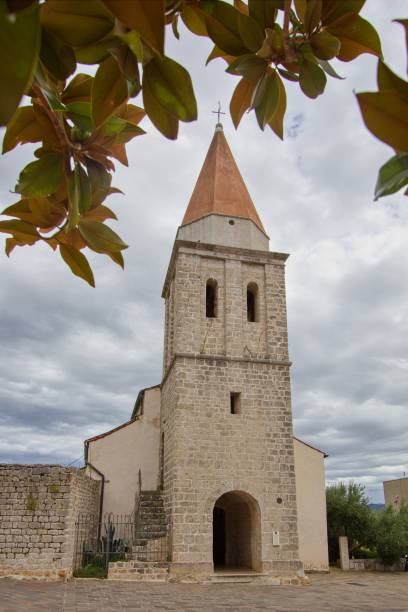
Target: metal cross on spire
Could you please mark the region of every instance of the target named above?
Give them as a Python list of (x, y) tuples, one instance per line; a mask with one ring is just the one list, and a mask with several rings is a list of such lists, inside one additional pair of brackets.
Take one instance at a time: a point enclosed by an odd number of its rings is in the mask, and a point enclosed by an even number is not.
[(221, 111), (221, 104), (219, 100), (218, 105), (218, 110), (216, 111), (212, 111), (212, 113), (217, 114), (218, 118), (218, 119), (217, 123), (220, 124), (220, 115), (225, 115), (226, 113)]

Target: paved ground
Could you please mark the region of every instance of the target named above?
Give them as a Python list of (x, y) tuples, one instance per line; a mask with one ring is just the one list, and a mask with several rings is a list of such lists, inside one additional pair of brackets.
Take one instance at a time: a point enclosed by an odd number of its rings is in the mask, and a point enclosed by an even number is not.
[(243, 612), (273, 611), (286, 612), (302, 611), (311, 612), (357, 611), (408, 612), (408, 573), (388, 574), (384, 573), (358, 572), (344, 573), (335, 571), (328, 575), (311, 575), (311, 585), (306, 587), (277, 587), (241, 584), (229, 585), (220, 584), (207, 586), (184, 584), (140, 584), (99, 580), (75, 580), (68, 583), (42, 583), (14, 581), (10, 579), (0, 579), (0, 612), (12, 612), (40, 610), (44, 612), (120, 612), (124, 611), (151, 612)]

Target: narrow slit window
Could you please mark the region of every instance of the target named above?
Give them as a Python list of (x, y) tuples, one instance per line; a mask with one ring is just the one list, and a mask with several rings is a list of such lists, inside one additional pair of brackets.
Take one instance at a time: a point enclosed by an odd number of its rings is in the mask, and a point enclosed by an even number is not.
[(236, 392), (231, 392), (230, 395), (230, 413), (233, 414), (240, 414), (241, 410), (241, 394)]
[(214, 279), (209, 279), (206, 284), (206, 318), (217, 318), (217, 283)]
[(258, 321), (258, 312), (257, 314), (258, 306), (258, 287), (252, 283), (247, 286), (247, 320), (250, 322), (254, 322)]

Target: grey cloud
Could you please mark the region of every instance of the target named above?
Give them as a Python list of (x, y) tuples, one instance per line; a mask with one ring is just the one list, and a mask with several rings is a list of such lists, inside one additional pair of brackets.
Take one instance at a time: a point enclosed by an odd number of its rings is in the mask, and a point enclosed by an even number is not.
[[(408, 208), (400, 194), (375, 205), (372, 198), (377, 169), (392, 153), (364, 128), (351, 90), (375, 89), (375, 57), (362, 57), (351, 64), (338, 64), (337, 69), (348, 78), (344, 82), (329, 80), (326, 94), (314, 102), (297, 93), (297, 85), (288, 84), (288, 125), (297, 135), (281, 143), (270, 131), (260, 132), (252, 115), (244, 117), (237, 133), (225, 118), (226, 135), (260, 215), (271, 236), (271, 249), (292, 253), (287, 266), (287, 288), (295, 434), (330, 453), (326, 463), (328, 481), (352, 478), (365, 484), (372, 499), (381, 500), (381, 480), (400, 475), (408, 461), (407, 377), (408, 265), (407, 244)], [(169, 55), (188, 65), (195, 83), (201, 118), (196, 124), (182, 125), (178, 142), (166, 141), (146, 122), (148, 134), (129, 145), (130, 168), (118, 167), (114, 182), (126, 196), (112, 196), (110, 205), (118, 214), (120, 222), (111, 224), (131, 247), (125, 252), (126, 266), (124, 273), (107, 258), (90, 255), (98, 287), (94, 291), (70, 273), (63, 262), (46, 247), (16, 249), (9, 260), (1, 256), (0, 317), (0, 461), (44, 461), (68, 463), (81, 455), (84, 438), (100, 433), (129, 418), (138, 389), (160, 382), (163, 339), (163, 304), (160, 296), (172, 244), (212, 136), (215, 119), (211, 113), (220, 98), (225, 108), (237, 81), (224, 75), (225, 64), (220, 59), (202, 68), (211, 46), (204, 40), (195, 40), (193, 53), (189, 35), (183, 30), (181, 42), (170, 41)], [(390, 19), (404, 13), (405, 0), (393, 0), (392, 13), (380, 3), (366, 3), (365, 15), (382, 28), (385, 55), (396, 70), (405, 71), (404, 35)], [(26, 145), (3, 157), (0, 164), (0, 196), (5, 206), (15, 199), (11, 193), (20, 166), (31, 161), (32, 149)]]

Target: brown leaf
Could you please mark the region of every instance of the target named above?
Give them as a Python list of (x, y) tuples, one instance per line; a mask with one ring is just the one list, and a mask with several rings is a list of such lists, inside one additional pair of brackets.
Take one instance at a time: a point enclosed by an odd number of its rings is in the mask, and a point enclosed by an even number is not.
[(379, 92), (369, 92), (357, 94), (357, 98), (364, 121), (368, 129), (378, 138), (398, 151), (408, 152), (408, 101), (397, 93), (392, 91), (381, 91)]
[(347, 14), (329, 25), (326, 30), (341, 41), (341, 48), (337, 58), (346, 62), (354, 59), (361, 54), (366, 53), (372, 54), (379, 57), (382, 55), (380, 39), (374, 27), (366, 20), (356, 14)]
[(7, 127), (3, 142), (3, 154), (11, 150), (19, 144), (31, 142), (37, 142), (42, 140), (42, 134), (41, 127), (38, 122), (32, 106), (19, 107), (8, 124)]
[(128, 98), (128, 90), (126, 80), (121, 72), (117, 63), (113, 57), (109, 57), (100, 64), (94, 79), (92, 87), (92, 115), (96, 126), (99, 126), (115, 112)]
[(80, 251), (69, 245), (60, 244), (60, 253), (62, 258), (69, 267), (73, 273), (75, 275), (83, 279), (93, 287), (96, 287), (92, 270), (86, 257)]
[(232, 96), (230, 104), (230, 112), (235, 128), (237, 129), (243, 115), (251, 106), (252, 97), (256, 86), (256, 82), (242, 78), (237, 85)]
[(165, 9), (165, 4), (164, 0), (131, 0), (104, 0), (105, 4), (120, 21), (129, 28), (137, 31), (152, 48), (162, 55), (164, 52), (164, 33), (165, 25), (164, 21)]

